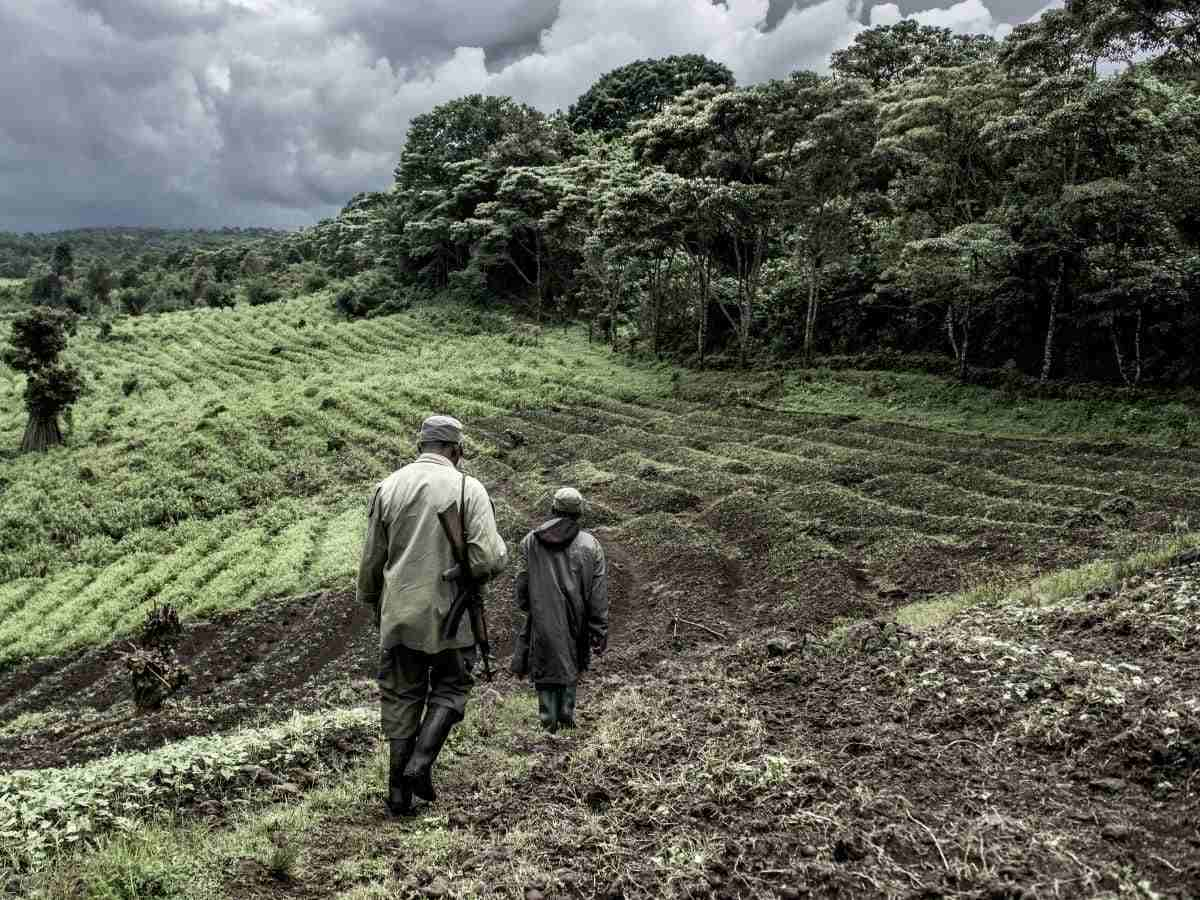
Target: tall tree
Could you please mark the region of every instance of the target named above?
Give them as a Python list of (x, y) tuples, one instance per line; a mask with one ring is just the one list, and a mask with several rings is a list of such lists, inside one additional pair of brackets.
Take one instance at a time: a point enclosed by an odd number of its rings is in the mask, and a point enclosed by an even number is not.
[(1004, 43), (999, 58), (1005, 70), (1023, 89), (1020, 109), (987, 123), (980, 134), (1012, 169), (1014, 194), (1008, 210), (1009, 221), (1023, 246), (1024, 268), (1045, 298), (1047, 314), (1040, 378), (1044, 382), (1049, 379), (1055, 359), (1055, 339), (1080, 245), (1066, 227), (1060, 204), (1067, 189), (1106, 173), (1104, 163), (1112, 161), (1105, 101), (1110, 94), (1107, 83), (1096, 77), (1097, 56), (1065, 12), (1058, 10), (1045, 13), (1036, 23), (1019, 25)]
[(836, 77), (863, 80), (877, 90), (892, 86), (905, 79), (918, 75), (927, 68), (945, 68), (980, 62), (994, 62), (998, 47), (996, 40), (984, 35), (958, 35), (945, 28), (919, 25), (915, 20), (907, 19), (894, 25), (879, 26), (859, 32), (849, 48), (833, 52), (830, 66)]
[(1153, 69), (1159, 72), (1179, 75), (1193, 79), (1200, 78), (1200, 0), (1068, 0), (1067, 10), (1076, 27), (1085, 35), (1089, 48), (1099, 56), (1131, 62), (1149, 55)]
[(71, 280), (74, 276), (74, 257), (70, 242), (62, 241), (54, 249), (51, 266), (53, 271), (60, 279)]
[(966, 380), (975, 321), (996, 301), (998, 283), (1008, 274), (1012, 243), (1004, 229), (996, 225), (966, 224), (941, 236), (913, 241), (905, 246), (900, 273), (919, 303), (941, 306), (949, 344), (956, 359), (960, 379)]
[(806, 365), (811, 363), (825, 267), (844, 256), (855, 244), (855, 234), (859, 229), (857, 209), (876, 140), (878, 107), (868, 89), (860, 82), (821, 78), (806, 72), (794, 75), (779, 116), (779, 129), (790, 134), (790, 143), (782, 143), (775, 152), (781, 165), (782, 205), (786, 219), (794, 224), (787, 233), (793, 252), (809, 286), (802, 354)]
[(87, 268), (86, 281), (87, 290), (95, 303), (102, 305), (108, 304), (113, 286), (113, 279), (112, 272), (107, 262), (103, 260), (96, 260)]
[(59, 356), (66, 346), (68, 331), (74, 320), (71, 314), (63, 310), (40, 306), (12, 320), (10, 346), (3, 349), (2, 358), (6, 365), (26, 376), (24, 399), (29, 418), (20, 447), (21, 452), (42, 451), (63, 442), (59, 421), (60, 414), (74, 403), (82, 392), (82, 377), (76, 367), (60, 361)]
[(702, 84), (731, 89), (735, 83), (733, 73), (724, 65), (697, 54), (640, 60), (606, 73), (570, 107), (567, 115), (571, 127), (579, 131), (622, 132), (635, 122), (658, 113), (681, 94)]
[(409, 257), (411, 269), (424, 272), (433, 286), (442, 289), (449, 284), (451, 274), (465, 268), (470, 260), (469, 230), (457, 227), (473, 216), (477, 204), (493, 199), (508, 167), (549, 165), (574, 153), (573, 138), (559, 117), (548, 118), (533, 108), (504, 97), (474, 95), (446, 103), (413, 120), (395, 174), (396, 199), (401, 208), (394, 220), (404, 229), (394, 248)]

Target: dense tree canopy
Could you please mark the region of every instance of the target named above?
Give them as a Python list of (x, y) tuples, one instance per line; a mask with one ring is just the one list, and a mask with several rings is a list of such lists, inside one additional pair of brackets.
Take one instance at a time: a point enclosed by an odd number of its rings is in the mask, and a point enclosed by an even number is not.
[[(1121, 0), (1121, 19), (1081, 2), (1019, 27), (1003, 43), (906, 22), (864, 31), (832, 60), (832, 75), (799, 72), (786, 79), (738, 88), (723, 67), (696, 56), (637, 62), (603, 76), (563, 117), (543, 115), (506, 98), (471, 96), (442, 105), (416, 121), (401, 155), (393, 191), (350, 205), (337, 220), (308, 232), (340, 276), (382, 265), (395, 285), (523, 304), (535, 315), (584, 313), (606, 335), (658, 353), (727, 351), (743, 362), (764, 349), (812, 360), (819, 352), (932, 351), (949, 355), (952, 369), (967, 379), (974, 366), (1006, 366), (1046, 380), (1068, 374), (1132, 384), (1145, 380), (1200, 380), (1182, 335), (1200, 323), (1200, 183), (1200, 106), (1195, 83), (1162, 59), (1186, 59), (1188, 3), (1165, 0), (1156, 5)], [(1096, 62), (1112, 53), (1117, 34), (1146, 59), (1114, 75), (1103, 75)]]
[[(1118, 384), (1200, 382), (1200, 364), (1190, 346), (1200, 322), (1200, 84), (1196, 76), (1196, 0), (1076, 0), (1016, 29), (1002, 42), (908, 22), (864, 30), (831, 60), (831, 75), (800, 71), (787, 78), (738, 88), (725, 67), (697, 55), (638, 61), (602, 76), (565, 114), (546, 115), (507, 97), (471, 95), (444, 104), (413, 120), (389, 190), (358, 195), (334, 218), (289, 236), (184, 249), (170, 244), (111, 261), (111, 280), (76, 245), (73, 276), (45, 245), (29, 273), (28, 290), (56, 305), (102, 304), (108, 282), (114, 307), (132, 310), (264, 301), (263, 277), (313, 291), (338, 278), (330, 297), (345, 315), (380, 315), (438, 291), (476, 302), (508, 302), (538, 317), (583, 315), (604, 339), (649, 352), (744, 362), (768, 353), (810, 364), (821, 354), (924, 354), (925, 363), (969, 379), (987, 369), (1040, 378), (1094, 378)], [(1117, 74), (1102, 61), (1125, 59)]]
[(605, 74), (569, 108), (568, 115), (569, 126), (578, 131), (595, 131), (613, 134), (622, 132), (635, 122), (658, 112), (680, 95), (703, 84), (731, 88), (735, 83), (732, 72), (724, 65), (697, 54), (691, 54), (632, 62)]

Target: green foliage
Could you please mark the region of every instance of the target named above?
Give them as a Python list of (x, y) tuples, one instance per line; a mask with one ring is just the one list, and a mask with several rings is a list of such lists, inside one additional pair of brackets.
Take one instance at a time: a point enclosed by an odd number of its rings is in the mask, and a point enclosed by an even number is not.
[(145, 288), (135, 284), (118, 291), (117, 298), (122, 309), (131, 316), (140, 316), (150, 306), (151, 296)]
[(401, 285), (387, 271), (373, 270), (341, 284), (334, 297), (334, 307), (342, 315), (350, 319), (392, 314), (406, 310), (411, 306), (411, 290)]
[(217, 282), (209, 282), (204, 285), (200, 299), (206, 307), (217, 309), (230, 308), (234, 306), (236, 302), (233, 291), (227, 285)]
[(4, 363), (14, 370), (28, 375), (55, 364), (60, 354), (66, 348), (68, 336), (73, 328), (74, 317), (65, 311), (45, 308), (38, 308), (12, 320), (10, 343), (0, 355)]
[(1111, 59), (1130, 60), (1150, 56), (1152, 67), (1161, 72), (1196, 79), (1200, 74), (1200, 5), (1194, 0), (1073, 0), (1067, 8), (1073, 24), (1086, 38), (1090, 49), (1098, 56)]
[(732, 89), (735, 82), (731, 71), (724, 65), (700, 55), (691, 54), (636, 61), (606, 73), (571, 106), (567, 114), (571, 127), (579, 131), (618, 133), (626, 130), (636, 121), (659, 112), (678, 96), (702, 84)]
[(282, 293), (279, 289), (270, 279), (260, 276), (256, 276), (247, 281), (244, 288), (244, 292), (247, 302), (252, 306), (259, 306), (277, 302), (282, 298)]
[(113, 755), (81, 766), (64, 769), (19, 770), (0, 775), (0, 840), (11, 864), (18, 869), (42, 866), (59, 854), (92, 846), (109, 831), (129, 831), (164, 808), (184, 808), (201, 800), (244, 796), (254, 791), (260, 768), (276, 772), (316, 767), (336, 744), (369, 736), (377, 725), (377, 714), (357, 709), (295, 716), (278, 725), (183, 740), (153, 751)]
[(59, 355), (66, 348), (68, 332), (74, 328), (74, 316), (65, 311), (43, 307), (36, 307), (12, 320), (10, 344), (0, 354), (0, 358), (10, 368), (25, 375), (24, 402), (29, 418), (21, 444), (21, 451), (41, 451), (63, 442), (58, 422), (59, 415), (74, 404), (83, 391), (83, 381), (79, 368), (59, 360)]
[(52, 270), (55, 275), (64, 280), (72, 280), (74, 272), (74, 255), (69, 242), (63, 241), (55, 246), (52, 261)]
[(993, 63), (997, 50), (995, 39), (982, 35), (959, 35), (946, 28), (919, 25), (914, 19), (907, 19), (897, 24), (871, 28), (858, 33), (849, 48), (832, 53), (830, 68), (840, 78), (864, 80), (878, 91), (931, 69), (954, 67), (980, 62)]
[(112, 272), (107, 262), (103, 260), (97, 260), (88, 267), (86, 278), (86, 287), (89, 295), (95, 303), (103, 305), (108, 303), (110, 294), (113, 287), (113, 279)]
[(131, 675), (135, 707), (140, 711), (157, 710), (172, 695), (188, 682), (190, 674), (176, 659), (176, 647), (183, 633), (177, 611), (171, 606), (165, 604), (152, 608), (147, 614), (137, 638), (137, 645), (124, 656), (125, 665)]
[[(1127, 383), (1200, 380), (1183, 336), (1198, 327), (1200, 186), (1200, 99), (1175, 69), (1141, 66), (1111, 77), (1096, 74), (1101, 12), (1080, 5), (1020, 26), (1003, 43), (908, 22), (866, 30), (833, 57), (831, 78), (800, 71), (789, 79), (736, 88), (725, 69), (698, 56), (643, 60), (606, 74), (565, 115), (545, 116), (508, 98), (471, 95), (441, 105), (414, 120), (394, 173), (393, 191), (354, 196), (337, 217), (288, 239), (278, 254), (296, 267), (316, 262), (339, 279), (383, 271), (399, 285), (482, 305), (503, 300), (541, 317), (586, 318), (593, 334), (629, 350), (749, 363), (765, 347), (808, 363), (819, 353), (944, 352), (963, 377), (974, 365)], [(1079, 192), (1092, 182), (1141, 201), (1139, 235), (1092, 227)], [(1146, 45), (1165, 55), (1163, 23), (1187, 24), (1190, 6), (1172, 2), (1136, 26)], [(344, 314), (357, 317), (388, 306), (355, 283), (334, 298)], [(956, 256), (968, 268), (946, 266), (968, 233), (990, 235), (991, 250)]]

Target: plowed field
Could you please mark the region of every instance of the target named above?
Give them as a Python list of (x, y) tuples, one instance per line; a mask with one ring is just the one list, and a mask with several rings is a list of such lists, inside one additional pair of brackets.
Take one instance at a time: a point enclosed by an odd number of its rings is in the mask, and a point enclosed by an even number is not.
[[(681, 389), (657, 366), (619, 377), (605, 351), (555, 336), (528, 350), (498, 334), (457, 334), (479, 369), (417, 381), (385, 356), (396, 342), (416, 349), (435, 326), (418, 317), (359, 324), (276, 322), (244, 313), (267, 331), (243, 338), (247, 321), (198, 316), (197, 355), (152, 353), (140, 337), (150, 388), (81, 417), (74, 445), (43, 460), (34, 484), (12, 481), (33, 464), (20, 459), (4, 477), (7, 582), (0, 586), (0, 767), (52, 772), (99, 763), (115, 753), (148, 754), (185, 739), (270, 727), (294, 714), (372, 706), (376, 639), (350, 588), (368, 488), (409, 456), (407, 434), (427, 411), (455, 412), (467, 422), (475, 454), (467, 466), (489, 486), (510, 545), (545, 516), (554, 488), (576, 485), (610, 557), (614, 597), (612, 647), (583, 685), (580, 731), (557, 738), (537, 733), (527, 688), (505, 675), (479, 694), (442, 763), (443, 799), (414, 823), (381, 823), (379, 758), (301, 773), (286, 801), (239, 785), (236, 809), (220, 791), (179, 794), (176, 807), (210, 824), (159, 826), (119, 839), (154, 847), (171, 862), (159, 882), (186, 896), (1082, 896), (1200, 892), (1198, 814), (1196, 568), (1106, 583), (1108, 592), (1014, 601), (1008, 585), (1154, 547), (1194, 526), (1200, 503), (1200, 451), (1105, 440), (1019, 438), (961, 433), (888, 418), (817, 412), (790, 398)], [(127, 634), (155, 598), (181, 606), (191, 683), (160, 714), (135, 715), (120, 660)], [(1010, 602), (977, 607), (921, 633), (882, 624), (915, 601), (942, 599), (985, 583)], [(16, 893), (102, 875), (68, 852), (9, 882)], [(284, 829), (302, 861), (282, 880), (254, 847), (268, 829)], [(504, 664), (511, 632), (511, 571), (489, 589), (493, 636)], [(22, 534), (18, 520), (49, 504), (55, 509)], [(205, 837), (214, 823), (232, 844)], [(348, 375), (330, 378), (345, 353)], [(103, 381), (116, 390), (123, 367)]]

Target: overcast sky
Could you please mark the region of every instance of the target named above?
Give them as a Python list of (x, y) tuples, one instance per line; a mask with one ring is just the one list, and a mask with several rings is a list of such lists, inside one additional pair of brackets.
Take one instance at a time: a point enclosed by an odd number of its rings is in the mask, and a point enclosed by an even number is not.
[(847, 45), (866, 24), (890, 24), (910, 14), (924, 23), (1003, 36), (1013, 24), (1039, 14), (1050, 0), (940, 0), (903, 0), (887, 3), (853, 0), (571, 0), (0, 0), (0, 230), (27, 231), (117, 224), (194, 227), (237, 225), (300, 226), (333, 214), (354, 192), (386, 188), (410, 119), (444, 101), (473, 92), (511, 95), (548, 112), (569, 106), (600, 74), (636, 59), (696, 51), (728, 64), (742, 85), (804, 68), (825, 70), (830, 52)]

